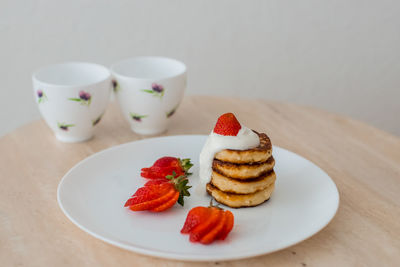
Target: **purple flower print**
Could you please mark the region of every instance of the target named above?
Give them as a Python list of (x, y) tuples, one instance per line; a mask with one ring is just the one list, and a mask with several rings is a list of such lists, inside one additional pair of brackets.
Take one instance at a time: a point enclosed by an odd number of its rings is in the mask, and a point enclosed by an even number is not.
[(37, 91), (38, 102), (39, 104), (45, 102), (43, 101), (47, 100), (47, 97), (44, 92), (40, 89), (38, 90)]
[(169, 118), (175, 114), (177, 107), (178, 109), (179, 104), (177, 105), (172, 109), (170, 111), (166, 112), (166, 117)]
[(57, 125), (60, 129), (64, 131), (68, 131), (69, 129), (69, 127), (73, 127), (75, 126), (74, 124), (70, 124), (60, 123), (58, 121)]
[(100, 121), (103, 115), (102, 113), (101, 115), (99, 115), (96, 119), (92, 120), (92, 126), (93, 126), (97, 125)]
[(152, 85), (152, 90), (158, 93), (162, 93), (164, 91), (164, 87), (160, 84), (154, 83)]
[(154, 83), (152, 83), (151, 88), (153, 89), (144, 89), (141, 91), (154, 95), (152, 96), (159, 97), (161, 100), (163, 96), (165, 91), (164, 87), (160, 84)]
[(69, 98), (69, 100), (79, 102), (82, 104), (80, 105), (85, 105), (90, 106), (90, 105), (92, 98), (90, 93), (84, 91), (80, 91), (79, 94), (79, 98)]
[(136, 113), (132, 113), (131, 111), (130, 116), (130, 117), (134, 120), (138, 122), (141, 122), (143, 118), (147, 117), (147, 115), (141, 115)]
[(85, 100), (83, 101), (88, 101), (92, 98), (91, 97), (90, 93), (82, 91), (80, 91), (79, 94), (80, 99)]
[(114, 78), (112, 81), (113, 92), (114, 91), (116, 94), (121, 89), (118, 83)]

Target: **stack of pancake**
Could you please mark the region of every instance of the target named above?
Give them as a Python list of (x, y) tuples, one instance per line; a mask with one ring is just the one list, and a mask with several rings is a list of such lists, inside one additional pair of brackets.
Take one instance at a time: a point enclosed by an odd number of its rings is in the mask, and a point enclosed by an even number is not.
[(276, 178), (273, 168), (275, 164), (274, 158), (272, 156), (272, 146), (269, 138), (265, 133), (258, 134), (260, 139), (260, 145), (256, 148), (245, 150), (233, 150), (227, 149), (216, 153), (213, 162), (213, 170), (211, 180), (206, 187), (208, 194), (214, 197), (216, 201), (233, 208), (248, 207), (256, 206), (268, 200), (273, 192)]

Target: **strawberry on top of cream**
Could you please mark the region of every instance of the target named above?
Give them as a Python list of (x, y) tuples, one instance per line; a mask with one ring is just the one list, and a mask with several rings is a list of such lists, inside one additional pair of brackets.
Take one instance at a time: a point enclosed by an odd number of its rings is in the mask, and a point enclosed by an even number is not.
[(200, 181), (195, 192), (201, 193), (205, 193), (206, 184), (210, 182), (212, 173), (212, 164), (216, 153), (225, 149), (245, 150), (257, 147), (260, 143), (259, 136), (249, 128), (240, 124), (232, 113), (226, 113), (219, 118), (214, 129), (210, 134), (205, 143), (200, 154)]

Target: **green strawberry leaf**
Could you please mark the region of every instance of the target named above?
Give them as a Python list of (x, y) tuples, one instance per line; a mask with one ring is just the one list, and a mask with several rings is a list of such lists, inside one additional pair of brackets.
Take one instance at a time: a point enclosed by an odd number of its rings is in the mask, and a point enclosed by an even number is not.
[(178, 157), (178, 159), (180, 162), (181, 166), (183, 169), (186, 175), (190, 175), (193, 174), (189, 172), (189, 170), (193, 165), (190, 159), (189, 158), (183, 159), (179, 159)]
[(179, 193), (178, 203), (182, 206), (184, 206), (184, 197), (186, 196), (190, 196), (190, 192), (188, 190), (193, 186), (189, 186), (187, 185), (189, 181), (185, 175), (182, 175), (178, 177), (176, 177), (176, 173), (174, 171), (172, 175), (167, 175), (166, 177), (175, 187), (175, 188)]

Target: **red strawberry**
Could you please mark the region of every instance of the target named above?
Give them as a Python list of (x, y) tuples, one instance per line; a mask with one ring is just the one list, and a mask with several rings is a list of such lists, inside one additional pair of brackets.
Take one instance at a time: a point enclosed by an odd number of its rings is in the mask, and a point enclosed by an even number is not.
[(176, 173), (172, 174), (163, 179), (155, 179), (147, 182), (144, 187), (139, 188), (125, 204), (125, 207), (129, 207), (131, 210), (136, 211), (148, 210), (158, 212), (166, 210), (170, 208), (177, 202), (183, 206), (184, 202), (183, 200), (184, 196), (190, 196), (188, 190), (191, 186), (187, 186), (188, 180), (186, 176), (181, 176), (177, 177)]
[(223, 228), (221, 232), (217, 235), (217, 239), (225, 240), (225, 239), (229, 233), (232, 229), (234, 224), (234, 217), (232, 213), (228, 210), (226, 210), (225, 213), (226, 220)]
[(218, 134), (226, 136), (236, 136), (241, 128), (239, 121), (238, 121), (233, 113), (225, 113), (219, 117), (213, 131)]
[(169, 182), (164, 178), (160, 179), (160, 178), (158, 179), (152, 179), (146, 182), (144, 186), (157, 185)]
[(168, 175), (171, 175), (174, 171), (178, 176), (183, 175), (186, 173), (181, 169), (183, 168), (167, 167), (161, 167), (153, 166), (149, 168), (142, 168), (141, 172), (141, 176), (145, 178), (152, 179), (166, 179), (164, 178)]
[(185, 175), (190, 175), (189, 170), (193, 165), (190, 161), (190, 159), (181, 159), (173, 157), (162, 157), (155, 162), (152, 167), (146, 168), (142, 168), (141, 172), (141, 176), (145, 178), (151, 179), (155, 179), (164, 178), (168, 175), (172, 175), (174, 171), (178, 176)]
[(149, 200), (158, 198), (165, 194), (171, 189), (171, 185), (169, 183), (165, 183), (163, 184), (155, 185), (151, 185), (139, 188), (125, 204), (125, 207), (144, 202)]
[(153, 166), (162, 167), (174, 167), (172, 166), (178, 167), (180, 166), (179, 161), (177, 158), (168, 156), (166, 156), (159, 159), (154, 162)]
[(186, 234), (190, 234), (190, 242), (199, 242), (203, 244), (209, 244), (218, 239), (224, 240), (229, 233), (233, 229), (234, 219), (233, 215), (230, 211), (226, 211), (217, 207), (212, 206), (208, 207), (196, 207), (190, 210), (188, 214), (184, 225), (180, 233)]
[[(168, 190), (170, 187), (169, 183), (168, 183), (165, 181), (161, 182), (157, 183), (157, 184), (153, 182), (152, 184), (145, 185), (145, 187), (142, 187), (137, 190), (132, 197), (138, 197), (142, 196), (146, 198), (151, 198), (151, 196), (159, 196), (156, 194), (161, 194)], [(160, 180), (153, 180), (158, 182)]]
[(132, 211), (136, 211), (151, 210), (163, 204), (168, 201), (174, 196), (176, 192), (172, 186), (169, 190), (160, 196), (156, 198), (147, 199), (138, 197), (139, 200), (135, 202), (131, 205), (129, 207)]
[(190, 233), (192, 229), (196, 227), (198, 225), (204, 223), (207, 219), (210, 213), (210, 209), (206, 207), (200, 207), (200, 206), (191, 209), (188, 214), (184, 225), (181, 231), (181, 233), (185, 234)]
[(211, 207), (211, 212), (209, 217), (204, 223), (200, 224), (193, 229), (190, 234), (190, 241), (194, 242), (199, 241), (205, 235), (212, 230), (219, 221), (221, 218), (221, 210), (215, 207)]
[(163, 204), (152, 209), (151, 210), (151, 211), (156, 212), (160, 212), (166, 210), (170, 208), (176, 203), (179, 198), (180, 193), (179, 192), (175, 192), (175, 195), (169, 200)]
[(222, 231), (224, 227), (226, 219), (226, 217), (223, 210), (220, 210), (220, 219), (211, 231), (210, 231), (201, 238), (200, 242), (204, 244), (208, 244), (214, 241), (217, 237)]

